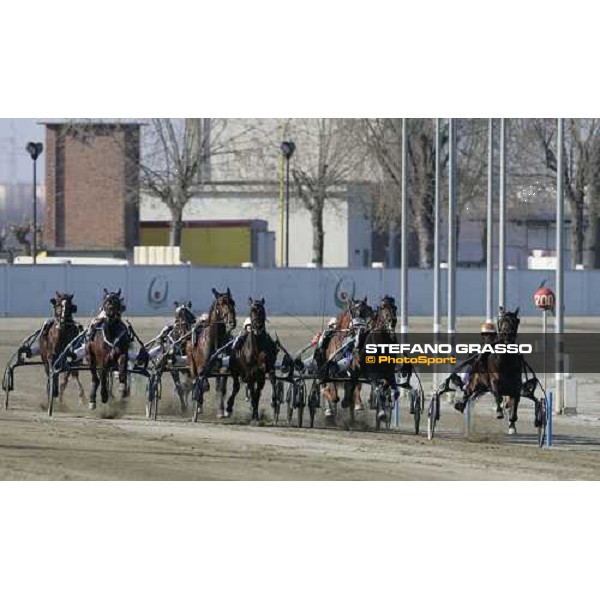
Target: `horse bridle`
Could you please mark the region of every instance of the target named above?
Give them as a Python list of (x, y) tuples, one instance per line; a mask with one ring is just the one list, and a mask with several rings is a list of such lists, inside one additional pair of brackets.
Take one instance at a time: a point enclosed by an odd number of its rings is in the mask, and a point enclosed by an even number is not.
[[(57, 329), (61, 330), (64, 326), (68, 324), (73, 323), (72, 315), (76, 310), (76, 305), (71, 303), (71, 299), (67, 296), (61, 296), (59, 300), (55, 306), (55, 316), (59, 319), (56, 325)], [(68, 306), (71, 310), (67, 314), (67, 310)], [(57, 306), (59, 309), (59, 313), (57, 316)]]
[[(394, 332), (397, 323), (396, 308), (395, 303), (389, 298), (383, 298), (381, 306), (376, 310), (375, 327), (377, 329), (382, 329), (388, 332)], [(384, 311), (387, 316), (384, 317)]]
[(266, 314), (264, 307), (261, 302), (254, 302), (250, 308), (251, 330), (257, 335), (263, 334), (265, 330)]
[(196, 320), (196, 317), (188, 307), (183, 305), (177, 307), (175, 313), (175, 324), (184, 326), (187, 331), (192, 327)]
[(498, 320), (497, 326), (498, 328), (498, 339), (503, 340), (514, 341), (517, 335), (520, 319), (513, 313), (504, 313)]
[[(221, 295), (216, 300), (209, 318), (209, 324), (215, 324), (222, 323), (226, 325), (227, 332), (231, 332), (236, 327), (235, 304), (232, 298), (227, 295)], [(223, 314), (222, 309), (224, 305), (228, 310)], [(232, 320), (225, 320), (226, 315), (232, 317)], [(222, 299), (226, 301), (226, 303), (221, 303)], [(212, 318), (214, 313), (216, 319)]]

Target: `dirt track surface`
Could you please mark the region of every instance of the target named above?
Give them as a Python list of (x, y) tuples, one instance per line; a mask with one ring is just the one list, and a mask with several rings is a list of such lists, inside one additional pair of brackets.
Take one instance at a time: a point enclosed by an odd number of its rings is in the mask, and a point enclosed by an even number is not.
[[(332, 479), (413, 480), (600, 479), (600, 422), (595, 418), (557, 418), (555, 425), (557, 446), (539, 451), (535, 444), (531, 410), (523, 407), (517, 438), (506, 436), (506, 423), (494, 421), (490, 404), (483, 401), (474, 412), (471, 439), (464, 438), (462, 418), (443, 403), (440, 436), (430, 443), (423, 434), (415, 437), (405, 409), (400, 431), (377, 433), (365, 430), (372, 423), (370, 410), (359, 414), (356, 430), (346, 431), (341, 417), (338, 428), (324, 428), (322, 419), (314, 430), (274, 426), (270, 421), (269, 392), (262, 401), (263, 425), (248, 425), (249, 411), (242, 392), (238, 397), (234, 422), (217, 423), (211, 398), (202, 422), (194, 424), (175, 412), (166, 384), (158, 422), (150, 422), (144, 419), (144, 381), (134, 382), (134, 395), (123, 412), (113, 407), (101, 407), (94, 413), (79, 405), (73, 386), (69, 387), (64, 406), (58, 407), (54, 417), (48, 418), (41, 406), (44, 400), (45, 379), (39, 367), (28, 367), (16, 371), (16, 385), (8, 411), (0, 408), (0, 479), (171, 480), (240, 480), (257, 479), (328, 480)], [(41, 320), (0, 320), (0, 365), (4, 365), (20, 340), (37, 327)], [(293, 350), (303, 346), (313, 323), (282, 319), (276, 324), (281, 340)], [(132, 320), (142, 337), (151, 337), (164, 323), (164, 319)], [(87, 390), (90, 376), (81, 377)]]

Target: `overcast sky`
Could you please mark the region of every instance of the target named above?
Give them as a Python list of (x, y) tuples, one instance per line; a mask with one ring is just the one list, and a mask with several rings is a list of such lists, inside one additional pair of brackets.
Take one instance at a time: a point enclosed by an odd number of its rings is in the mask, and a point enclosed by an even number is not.
[[(13, 182), (12, 165), (16, 163), (16, 181), (30, 182), (32, 178), (31, 160), (24, 148), (29, 141), (40, 141), (45, 142), (45, 136), (44, 127), (37, 124), (41, 119), (6, 119), (0, 118), (0, 184)], [(39, 173), (44, 174), (44, 154), (38, 161)]]

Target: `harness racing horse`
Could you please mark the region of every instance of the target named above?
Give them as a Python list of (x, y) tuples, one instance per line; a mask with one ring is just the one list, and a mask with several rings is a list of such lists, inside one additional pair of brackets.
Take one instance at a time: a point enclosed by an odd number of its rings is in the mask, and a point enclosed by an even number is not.
[[(234, 382), (239, 378), (247, 385), (250, 396), (252, 411), (251, 421), (258, 421), (259, 417), (258, 408), (262, 391), (268, 374), (273, 390), (275, 390), (275, 365), (278, 349), (267, 333), (265, 325), (266, 321), (265, 300), (253, 300), (250, 296), (249, 301), (250, 308), (249, 312), (250, 328), (240, 348), (234, 350), (230, 364), (230, 368), (234, 376)], [(227, 407), (228, 414), (232, 412), (235, 396), (233, 392)], [(239, 381), (233, 385), (239, 390)]]
[[(474, 362), (467, 382), (463, 390), (464, 394), (463, 400), (455, 403), (455, 408), (462, 412), (469, 401), (474, 400), (488, 391), (493, 394), (496, 402), (496, 415), (499, 420), (505, 417), (502, 404), (503, 396), (507, 398), (506, 407), (510, 409), (509, 416), (509, 435), (516, 435), (516, 423), (518, 419), (518, 407), (522, 388), (523, 358), (520, 354), (505, 354), (483, 353)], [(499, 312), (497, 342), (502, 344), (515, 343), (520, 320), (518, 317), (519, 309), (514, 312), (509, 312), (500, 307)]]
[(132, 342), (129, 329), (121, 319), (121, 314), (125, 309), (120, 289), (116, 292), (110, 292), (104, 288), (105, 293), (102, 305), (103, 316), (101, 321), (92, 331), (90, 340), (86, 345), (86, 357), (89, 364), (92, 378), (92, 386), (90, 396), (90, 409), (96, 409), (96, 399), (98, 386), (100, 386), (102, 404), (108, 402), (109, 396), (108, 382), (111, 371), (116, 365), (118, 369), (119, 387), (120, 400), (124, 400), (128, 396), (127, 381), (128, 353)]
[[(365, 365), (365, 357), (364, 348), (367, 343), (374, 344), (391, 344), (397, 342), (395, 330), (397, 319), (397, 308), (393, 297), (386, 295), (381, 300), (380, 305), (376, 308), (373, 319), (373, 326), (367, 331), (365, 339), (360, 350), (361, 365)], [(395, 364), (386, 363), (385, 365), (379, 365), (377, 371), (378, 377), (373, 378), (372, 383), (381, 381), (384, 393), (389, 394), (390, 387), (395, 387)], [(387, 416), (382, 406), (374, 406), (378, 411), (377, 420), (385, 419)]]
[[(173, 325), (169, 332), (169, 334), (172, 344), (167, 353), (163, 358), (160, 368), (165, 368), (168, 361), (176, 368), (180, 359), (185, 361), (186, 351), (186, 339), (190, 337), (196, 321), (196, 317), (191, 309), (192, 302), (182, 303), (174, 302), (175, 313), (175, 317)], [(192, 390), (193, 382), (189, 368), (182, 372), (172, 368), (170, 371), (180, 403), (181, 412), (186, 413), (188, 404), (187, 400)], [(184, 380), (182, 384), (182, 373)]]
[[(73, 314), (77, 312), (77, 307), (73, 302), (73, 294), (55, 292), (55, 297), (50, 299), (54, 312), (54, 319), (43, 328), (39, 340), (40, 355), (47, 376), (50, 376), (55, 361), (63, 352), (72, 340), (80, 334), (81, 328), (73, 319)], [(67, 371), (62, 373), (58, 390), (55, 389), (55, 379), (51, 380), (53, 398), (57, 396), (62, 403), (64, 391), (71, 376), (74, 379), (78, 387), (80, 403), (85, 396), (85, 391), (79, 379), (77, 371)]]
[(348, 302), (346, 310), (338, 317), (337, 332), (332, 338), (327, 348), (325, 365), (320, 370), (325, 384), (322, 391), (327, 406), (324, 414), (328, 417), (335, 415), (335, 406), (339, 401), (338, 382), (327, 380), (333, 377), (348, 377), (349, 381), (344, 384), (344, 394), (341, 404), (342, 408), (349, 408), (350, 423), (354, 424), (354, 415), (355, 405), (360, 402), (360, 389), (357, 382), (351, 380), (357, 377), (356, 367), (357, 361), (354, 360), (354, 352), (360, 345), (364, 344), (364, 329), (372, 327), (374, 314), (373, 309), (369, 306), (366, 297), (362, 300), (357, 300), (353, 298)]
[[(187, 363), (194, 381), (193, 395), (198, 404), (198, 412), (202, 412), (203, 392), (209, 389), (207, 381), (215, 359), (214, 355), (216, 351), (222, 348), (230, 341), (231, 333), (236, 328), (236, 317), (235, 304), (229, 288), (224, 292), (219, 292), (213, 287), (212, 292), (215, 298), (211, 306), (207, 324), (197, 336), (193, 335), (186, 345), (186, 351)], [(230, 411), (224, 409), (224, 397), (226, 393), (226, 377), (218, 377), (216, 386), (219, 399), (219, 417), (228, 417)], [(228, 406), (233, 404), (233, 399), (239, 390), (239, 380), (235, 378), (232, 393), (228, 401)]]

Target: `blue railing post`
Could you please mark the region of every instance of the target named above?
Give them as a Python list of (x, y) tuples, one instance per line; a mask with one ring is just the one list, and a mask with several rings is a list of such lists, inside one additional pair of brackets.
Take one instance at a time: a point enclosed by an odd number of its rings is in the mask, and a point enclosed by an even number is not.
[(553, 440), (553, 391), (548, 392), (547, 420), (546, 429), (546, 441), (548, 447), (552, 446)]

